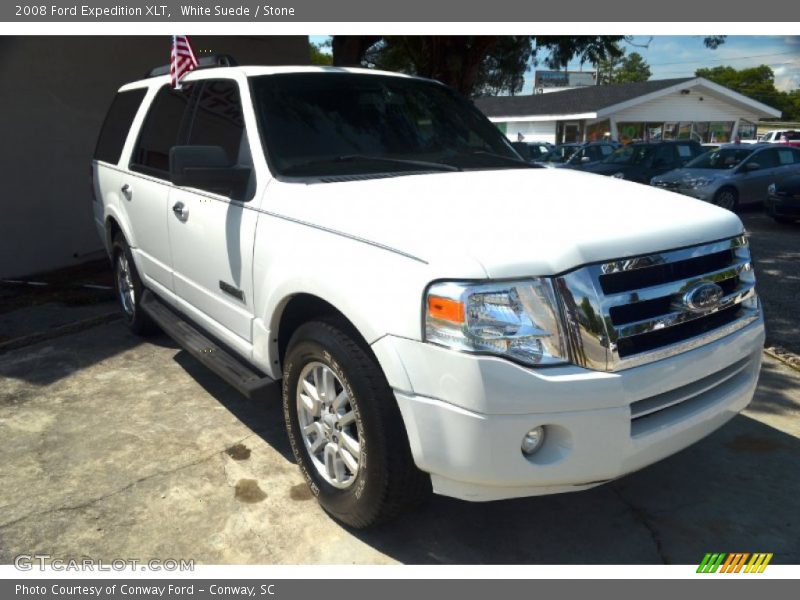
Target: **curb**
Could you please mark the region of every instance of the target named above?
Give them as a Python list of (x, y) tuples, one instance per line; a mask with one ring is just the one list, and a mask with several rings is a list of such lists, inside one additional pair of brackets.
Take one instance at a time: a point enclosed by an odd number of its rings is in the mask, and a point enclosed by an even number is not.
[(12, 350), (80, 331), (121, 319), (122, 315), (118, 312), (114, 311), (60, 326), (44, 332), (40, 332), (16, 338), (0, 343), (0, 355)]
[(800, 356), (781, 347), (777, 346), (773, 347), (764, 347), (764, 353), (791, 368), (797, 371), (800, 371)]

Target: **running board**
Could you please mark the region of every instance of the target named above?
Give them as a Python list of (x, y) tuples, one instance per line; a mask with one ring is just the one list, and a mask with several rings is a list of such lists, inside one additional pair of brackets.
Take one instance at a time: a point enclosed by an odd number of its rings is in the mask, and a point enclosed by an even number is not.
[(268, 388), (276, 382), (271, 378), (260, 374), (247, 366), (205, 335), (193, 325), (169, 307), (149, 290), (145, 290), (141, 302), (141, 308), (169, 336), (196, 359), (249, 399), (266, 399)]

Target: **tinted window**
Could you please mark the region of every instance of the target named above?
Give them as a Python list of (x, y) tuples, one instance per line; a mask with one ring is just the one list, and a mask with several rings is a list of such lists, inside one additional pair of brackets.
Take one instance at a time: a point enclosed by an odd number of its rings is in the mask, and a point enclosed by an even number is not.
[(316, 176), (418, 171), (422, 169), (449, 170), (456, 168), (529, 168), (526, 163), (520, 162), (505, 136), (474, 107), (445, 86), (427, 81), (391, 76), (338, 73), (300, 73), (261, 76), (253, 79), (254, 100), (271, 166), (279, 174), (290, 176)]
[(791, 149), (780, 149), (776, 151), (778, 159), (778, 165), (781, 166), (791, 165), (795, 163), (796, 159), (795, 156), (795, 152)]
[(118, 93), (115, 98), (105, 118), (97, 143), (94, 155), (95, 159), (114, 164), (118, 163), (131, 125), (145, 95), (147, 89), (137, 89)]
[(777, 167), (779, 164), (777, 150), (769, 149), (756, 154), (747, 162), (755, 162), (763, 169)]
[(193, 84), (183, 84), (182, 90), (175, 90), (167, 86), (161, 88), (154, 99), (143, 125), (138, 141), (131, 158), (130, 169), (166, 179), (169, 171), (169, 149), (180, 142), (185, 127), (191, 96), (195, 88)]
[(205, 83), (200, 93), (195, 115), (189, 128), (188, 145), (213, 145), (223, 147), (229, 159), (232, 164), (238, 162), (240, 152), (244, 139), (244, 123), (241, 103), (237, 83), (231, 80), (213, 80)]
[(673, 145), (667, 144), (658, 147), (656, 152), (654, 161), (657, 166), (664, 166), (671, 165), (676, 162), (675, 159), (675, 149)]
[(724, 148), (715, 150), (703, 154), (687, 164), (686, 167), (709, 169), (731, 169), (737, 166), (753, 153), (750, 149), (745, 149)]
[(209, 187), (200, 188), (242, 200), (252, 197), (254, 182), (250, 150), (246, 132), (238, 85), (234, 80), (206, 80), (199, 91), (196, 107), (193, 112), (193, 118), (188, 126), (186, 140), (183, 144), (198, 146), (220, 146), (224, 151), (230, 166), (246, 167), (250, 169), (250, 181), (245, 185), (234, 190)]
[(604, 162), (615, 164), (640, 165), (644, 164), (651, 158), (655, 151), (655, 146), (647, 145), (627, 145), (618, 149), (610, 156), (606, 158)]

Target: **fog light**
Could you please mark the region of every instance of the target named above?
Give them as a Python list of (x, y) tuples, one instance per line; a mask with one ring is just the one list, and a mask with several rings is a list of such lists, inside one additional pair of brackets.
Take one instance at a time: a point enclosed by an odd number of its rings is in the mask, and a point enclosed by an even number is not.
[(529, 431), (523, 438), (521, 446), (522, 452), (524, 455), (529, 456), (535, 453), (542, 445), (544, 441), (545, 435), (544, 427), (538, 426)]

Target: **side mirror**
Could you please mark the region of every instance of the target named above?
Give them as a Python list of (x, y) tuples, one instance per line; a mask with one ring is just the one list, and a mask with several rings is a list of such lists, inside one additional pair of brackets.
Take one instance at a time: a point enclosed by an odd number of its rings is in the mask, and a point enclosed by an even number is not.
[(231, 164), (226, 152), (221, 146), (172, 146), (169, 154), (170, 180), (175, 185), (202, 189), (229, 196), (238, 196), (243, 194), (251, 174), (251, 168)]
[(591, 162), (591, 158), (587, 156), (585, 156), (581, 158), (580, 161), (582, 164), (587, 164)]
[(744, 165), (743, 170), (748, 172), (753, 171), (759, 170), (761, 167), (759, 163), (753, 162), (749, 162)]

